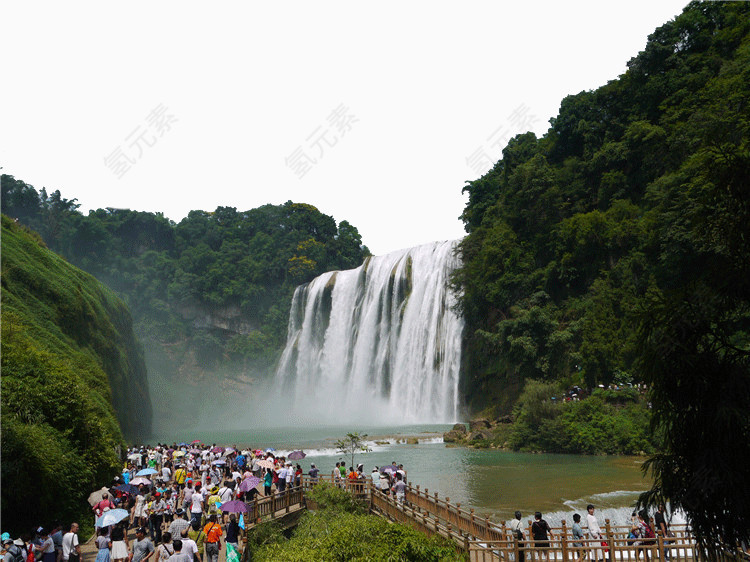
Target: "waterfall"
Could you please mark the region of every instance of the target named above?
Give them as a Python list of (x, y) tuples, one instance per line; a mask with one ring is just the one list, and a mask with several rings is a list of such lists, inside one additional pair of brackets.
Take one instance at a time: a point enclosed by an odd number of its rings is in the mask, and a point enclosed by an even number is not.
[(456, 421), (460, 416), (459, 377), (463, 321), (454, 310), (455, 299), (449, 287), (449, 274), (460, 264), (455, 252), (457, 240), (427, 244), (368, 259), (357, 269), (325, 273), (295, 290), (290, 313), (287, 342), (276, 373), (277, 384), (292, 406), (293, 417), (331, 424), (359, 422), (380, 425), (395, 425), (411, 423), (446, 423)]

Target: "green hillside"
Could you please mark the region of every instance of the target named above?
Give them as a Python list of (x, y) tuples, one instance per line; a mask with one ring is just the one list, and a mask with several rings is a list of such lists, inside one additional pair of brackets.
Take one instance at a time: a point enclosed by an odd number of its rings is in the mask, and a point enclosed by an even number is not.
[(89, 491), (109, 482), (114, 472), (119, 469), (123, 438), (137, 439), (151, 432), (151, 406), (142, 351), (133, 334), (130, 315), (125, 304), (103, 285), (47, 249), (39, 236), (2, 215), (2, 518), (4, 526), (20, 533), (41, 523), (47, 525), (53, 516), (60, 518), (78, 517)]
[[(518, 397), (549, 384), (592, 386), (646, 382), (652, 415), (651, 438), (660, 452), (650, 460), (655, 482), (650, 501), (668, 500), (685, 510), (703, 546), (747, 540), (750, 523), (750, 475), (746, 459), (750, 457), (750, 141), (750, 4), (743, 2), (691, 2), (680, 16), (654, 31), (644, 50), (629, 62), (627, 73), (597, 89), (565, 97), (545, 136), (523, 133), (510, 141), (492, 171), (464, 187), (470, 199), (462, 215), (469, 234), (461, 244), (463, 267), (454, 280), (463, 291), (462, 307), (466, 318), (465, 391), (471, 406), (509, 413)], [(546, 450), (561, 450), (575, 438), (589, 407), (552, 406), (547, 390), (543, 406), (521, 417), (528, 431), (514, 434), (519, 448), (533, 440)], [(612, 426), (603, 415), (594, 415), (593, 422)], [(589, 424), (592, 432), (606, 429)]]

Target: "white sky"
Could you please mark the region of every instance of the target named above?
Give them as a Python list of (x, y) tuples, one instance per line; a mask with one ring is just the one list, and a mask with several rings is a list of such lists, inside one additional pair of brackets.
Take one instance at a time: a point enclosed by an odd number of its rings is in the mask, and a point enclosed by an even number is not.
[[(644, 48), (648, 34), (681, 12), (686, 0), (611, 2), (594, 1), (356, 2), (39, 2), (7, 0), (0, 7), (3, 84), (0, 90), (0, 163), (3, 173), (80, 201), (82, 210), (109, 206), (161, 212), (177, 222), (192, 209), (214, 210), (219, 204), (245, 210), (267, 203), (308, 202), (339, 221), (347, 220), (357, 227), (373, 253), (378, 254), (431, 241), (462, 237), (463, 185), (481, 175), (476, 158), (483, 152), (498, 160), (502, 148), (492, 144), (529, 129), (543, 135), (564, 96), (595, 88), (625, 72), (627, 61)], [(349, 120), (328, 120), (338, 107)], [(288, 166), (304, 164), (301, 154), (310, 157), (308, 170)]]

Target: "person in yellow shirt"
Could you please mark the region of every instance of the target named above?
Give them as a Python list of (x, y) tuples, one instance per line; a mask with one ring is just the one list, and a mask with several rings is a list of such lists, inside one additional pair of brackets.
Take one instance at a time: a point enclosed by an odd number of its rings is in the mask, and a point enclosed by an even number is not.
[(187, 473), (184, 467), (181, 465), (175, 470), (174, 477), (174, 481), (182, 488), (186, 482)]

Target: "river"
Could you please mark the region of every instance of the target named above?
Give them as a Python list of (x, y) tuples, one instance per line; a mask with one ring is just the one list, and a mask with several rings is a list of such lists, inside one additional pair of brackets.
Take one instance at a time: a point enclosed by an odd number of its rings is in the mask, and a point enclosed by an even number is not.
[[(345, 459), (348, 467), (350, 460), (335, 450), (334, 441), (353, 431), (367, 434), (372, 452), (355, 454), (355, 463), (364, 463), (367, 475), (375, 467), (395, 462), (404, 464), (410, 482), (468, 508), (474, 508), (478, 514), (485, 515), (496, 521), (509, 520), (516, 509), (521, 510), (525, 518), (533, 518), (534, 511), (541, 511), (553, 527), (563, 518), (571, 524), (574, 511), (585, 515), (586, 504), (591, 503), (597, 506), (597, 515), (602, 521), (607, 517), (615, 524), (625, 524), (639, 493), (648, 489), (651, 483), (642, 473), (643, 457), (591, 456), (522, 453), (489, 449), (481, 450), (452, 446), (442, 442), (442, 433), (450, 429), (450, 425), (423, 426), (360, 428), (327, 426), (313, 427), (307, 426), (229, 430), (172, 432), (154, 439), (170, 443), (200, 439), (209, 444), (248, 446), (265, 449), (273, 446), (280, 455), (295, 449), (303, 449), (308, 455), (300, 464), (306, 473), (314, 462), (324, 474), (329, 474), (337, 461)], [(418, 443), (406, 443), (416, 438)]]

